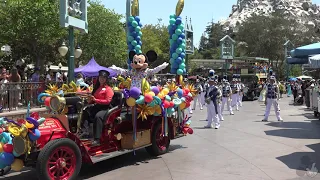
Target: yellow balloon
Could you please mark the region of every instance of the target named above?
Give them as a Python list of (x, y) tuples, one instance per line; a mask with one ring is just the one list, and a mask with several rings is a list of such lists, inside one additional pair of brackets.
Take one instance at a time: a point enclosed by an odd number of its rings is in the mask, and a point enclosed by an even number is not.
[(156, 111), (155, 107), (151, 108), (150, 109), (149, 115), (153, 115)]
[(136, 103), (136, 100), (134, 98), (130, 97), (126, 100), (126, 102), (129, 107), (133, 107)]
[(169, 89), (168, 88), (164, 88), (162, 91), (163, 94), (166, 95), (169, 93)]
[(154, 108), (156, 113), (159, 114), (161, 114), (161, 107), (158, 105), (157, 104)]
[(20, 159), (15, 159), (13, 163), (11, 164), (11, 168), (13, 171), (17, 171), (17, 172), (21, 171), (21, 170), (24, 166), (24, 164), (22, 160)]
[(176, 14), (174, 15), (179, 16), (181, 15), (179, 14), (181, 14), (184, 7), (184, 0), (179, 0), (176, 7)]
[(5, 144), (1, 143), (0, 144), (0, 153), (4, 152), (3, 151), (3, 145)]
[(161, 100), (162, 99), (164, 98), (164, 95), (161, 93), (159, 93), (158, 96)]
[(151, 91), (146, 94), (148, 94), (152, 96), (152, 97), (155, 96), (155, 93)]
[(183, 101), (179, 106), (181, 110), (185, 109), (186, 105), (185, 101), (184, 103)]

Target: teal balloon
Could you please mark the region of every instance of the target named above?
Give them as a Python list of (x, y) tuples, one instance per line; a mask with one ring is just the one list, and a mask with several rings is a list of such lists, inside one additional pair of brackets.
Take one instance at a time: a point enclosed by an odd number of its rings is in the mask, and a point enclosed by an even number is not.
[(141, 27), (139, 26), (138, 25), (135, 29), (136, 32), (140, 32), (141, 31)]
[(179, 69), (185, 69), (185, 63), (181, 63), (179, 66)]
[(167, 110), (167, 114), (170, 115), (172, 115), (175, 111), (175, 109), (173, 108), (168, 108)]
[(135, 39), (131, 36), (128, 36), (128, 41), (131, 42)]
[(170, 19), (175, 19), (175, 15), (170, 15)]
[(142, 31), (139, 31), (138, 34), (140, 36), (142, 36)]
[(182, 50), (181, 48), (177, 48), (176, 51), (177, 54), (179, 54), (183, 51)]
[(170, 25), (174, 25), (176, 21), (174, 18), (171, 18), (169, 21)]
[(136, 100), (136, 104), (140, 104), (140, 105), (145, 103), (144, 98), (144, 96), (140, 95), (139, 99)]
[(175, 41), (172, 39), (170, 39), (169, 42), (171, 44), (173, 44)]
[(138, 22), (136, 21), (132, 21), (132, 25), (135, 29), (138, 25)]
[(175, 32), (175, 34), (179, 35), (182, 34), (182, 30), (180, 29), (176, 29)]
[(135, 20), (133, 16), (130, 16), (129, 18), (129, 22), (133, 22)]
[(141, 50), (141, 46), (140, 45), (136, 45), (135, 48), (137, 51)]
[(137, 50), (136, 53), (138, 54), (142, 54), (142, 51), (141, 50)]
[(180, 29), (181, 31), (185, 28), (184, 27), (181, 23), (180, 25), (178, 25), (177, 29)]
[(182, 63), (185, 63), (185, 59), (182, 59)]
[(149, 103), (148, 106), (153, 107), (157, 104), (155, 103), (157, 102), (153, 101)]
[(178, 75), (182, 75), (183, 74), (183, 70), (182, 69), (178, 69), (177, 72)]
[(172, 55), (173, 59), (175, 59), (179, 56), (178, 55), (177, 53), (173, 53)]
[(0, 169), (4, 169), (4, 168), (8, 166), (1, 163), (0, 164)]
[(133, 40), (132, 42), (131, 40), (131, 44), (134, 46), (138, 45), (137, 44), (137, 41)]
[(176, 59), (171, 58), (170, 60), (170, 64), (174, 64), (175, 60)]
[(174, 34), (173, 33), (172, 38), (173, 40), (177, 40), (178, 39), (178, 35)]
[(169, 26), (168, 24), (167, 29), (170, 30), (172, 26), (170, 24)]
[(180, 48), (183, 50), (185, 49), (185, 44), (180, 44), (179, 47)]

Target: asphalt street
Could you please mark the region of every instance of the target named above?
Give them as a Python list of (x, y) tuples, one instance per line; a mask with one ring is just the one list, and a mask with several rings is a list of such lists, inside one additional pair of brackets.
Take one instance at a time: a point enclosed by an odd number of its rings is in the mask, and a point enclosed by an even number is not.
[[(281, 115), (285, 122), (278, 122), (272, 108), (268, 122), (262, 122), (265, 106), (257, 101), (249, 101), (243, 103), (243, 107), (232, 116), (225, 111), (224, 120), (219, 130), (211, 129), (204, 129), (206, 113), (206, 110), (195, 110), (192, 116), (192, 126), (195, 134), (171, 141), (170, 152), (160, 157), (153, 158), (148, 155), (145, 150), (138, 150), (135, 155), (129, 154), (93, 165), (82, 169), (79, 179), (102, 180), (140, 180), (144, 179), (157, 180), (211, 180), (215, 179), (224, 180), (290, 180), (309, 179), (311, 180), (320, 179), (320, 175), (317, 171), (320, 167), (320, 123), (318, 119), (313, 117), (313, 111), (308, 110), (303, 106), (298, 106), (290, 105), (293, 98), (285, 98), (280, 101)], [(9, 180), (18, 180), (25, 179), (32, 180), (36, 178), (36, 172), (31, 169), (25, 169), (23, 172), (10, 174), (3, 178)]]

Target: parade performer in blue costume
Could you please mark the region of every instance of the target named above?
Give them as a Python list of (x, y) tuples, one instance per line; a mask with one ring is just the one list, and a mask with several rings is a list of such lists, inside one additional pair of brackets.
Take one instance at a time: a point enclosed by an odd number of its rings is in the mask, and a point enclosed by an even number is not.
[(287, 83), (286, 87), (287, 91), (287, 97), (290, 97), (292, 94), (291, 86), (290, 83)]

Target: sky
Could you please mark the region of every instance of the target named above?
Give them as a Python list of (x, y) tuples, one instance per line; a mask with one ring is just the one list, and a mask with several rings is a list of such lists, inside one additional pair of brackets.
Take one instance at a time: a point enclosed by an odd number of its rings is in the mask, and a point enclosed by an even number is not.
[[(232, 5), (236, 4), (238, 0), (185, 0), (184, 8), (181, 16), (185, 18), (186, 16), (192, 19), (192, 23), (194, 32), (194, 45), (198, 46), (200, 38), (206, 27), (213, 20), (215, 23), (221, 19), (226, 19), (230, 14), (232, 9)], [(140, 16), (142, 24), (154, 24), (158, 22), (158, 19), (162, 19), (162, 23), (169, 25), (169, 16), (175, 13), (176, 3), (177, 5), (178, 0), (139, 0), (140, 6)], [(101, 0), (105, 7), (110, 9), (114, 9), (115, 12), (121, 14), (125, 14), (126, 10), (126, 0)], [(320, 4), (320, 0), (312, 0), (312, 2), (319, 5)]]

